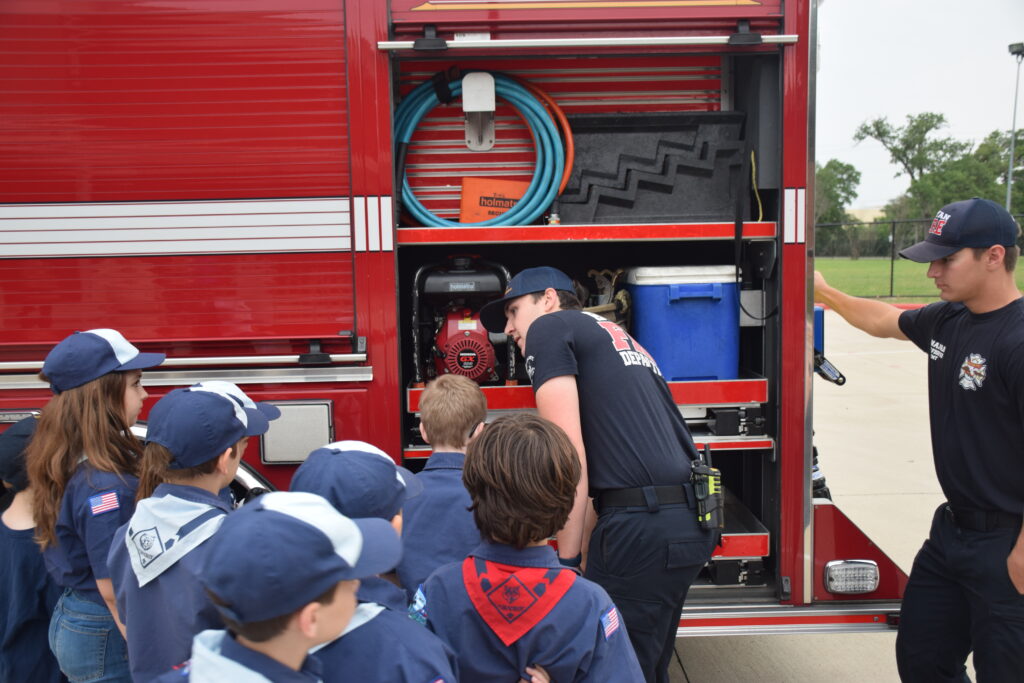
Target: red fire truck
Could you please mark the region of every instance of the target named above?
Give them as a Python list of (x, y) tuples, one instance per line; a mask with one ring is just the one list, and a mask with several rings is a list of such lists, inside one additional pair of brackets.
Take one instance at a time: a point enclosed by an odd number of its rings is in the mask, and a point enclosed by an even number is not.
[[(481, 383), (492, 414), (532, 408), (531, 390), (515, 346), (482, 330), (477, 310), (524, 266), (555, 265), (590, 287), (589, 304), (628, 325), (663, 367), (681, 356), (695, 367), (671, 377), (670, 387), (701, 448), (707, 444), (729, 492), (725, 536), (681, 616), (680, 635), (886, 629), (895, 624), (906, 576), (833, 505), (811, 496), (812, 259), (814, 4), (810, 0), (6, 0), (0, 7), (0, 420), (9, 423), (46, 404), (49, 390), (36, 377), (48, 349), (73, 330), (114, 327), (144, 350), (165, 351), (168, 362), (145, 375), (150, 404), (173, 387), (213, 378), (236, 382), (254, 397), (279, 404), (284, 416), (246, 459), (280, 489), (307, 452), (334, 439), (367, 439), (415, 469), (430, 452), (416, 432), (418, 399), (424, 383), (441, 372), (461, 373)], [(721, 334), (643, 301), (653, 285), (682, 300), (732, 292)], [(719, 275), (695, 288), (685, 279), (702, 268)]]

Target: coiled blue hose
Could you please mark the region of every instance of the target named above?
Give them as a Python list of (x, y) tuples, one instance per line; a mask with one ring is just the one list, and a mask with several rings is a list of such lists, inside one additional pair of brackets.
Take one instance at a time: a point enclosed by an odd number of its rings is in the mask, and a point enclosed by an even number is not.
[[(523, 197), (509, 210), (497, 217), (477, 223), (461, 223), (442, 218), (427, 210), (413, 193), (404, 170), (402, 174), (402, 204), (421, 225), (434, 227), (528, 225), (538, 218), (554, 200), (557, 194), (565, 163), (565, 152), (558, 130), (543, 105), (525, 88), (514, 80), (499, 73), (493, 73), (496, 94), (518, 110), (531, 130), (536, 144), (536, 163), (531, 181)], [(416, 128), (425, 115), (440, 103), (430, 80), (416, 88), (401, 102), (396, 113), (395, 136), (398, 148), (405, 150)], [(462, 94), (462, 82), (459, 78), (448, 83), (451, 94), (456, 97)]]

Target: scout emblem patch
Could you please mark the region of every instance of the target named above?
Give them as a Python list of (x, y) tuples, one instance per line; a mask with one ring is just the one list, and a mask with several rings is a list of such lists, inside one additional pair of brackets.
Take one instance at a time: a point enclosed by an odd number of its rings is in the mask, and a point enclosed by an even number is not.
[(536, 568), (525, 568), (494, 563), (470, 556), (465, 559), (462, 566), (464, 584), (477, 613), (506, 646), (510, 646), (542, 620), (566, 593), (575, 581), (577, 574), (569, 569), (544, 567)]
[(152, 561), (163, 554), (165, 548), (160, 538), (159, 531), (154, 527), (133, 534), (130, 527), (128, 531), (128, 537), (135, 546), (139, 554), (140, 562), (143, 568), (148, 567)]
[(96, 516), (120, 508), (117, 491), (108, 491), (93, 496), (88, 499), (90, 507), (91, 515)]

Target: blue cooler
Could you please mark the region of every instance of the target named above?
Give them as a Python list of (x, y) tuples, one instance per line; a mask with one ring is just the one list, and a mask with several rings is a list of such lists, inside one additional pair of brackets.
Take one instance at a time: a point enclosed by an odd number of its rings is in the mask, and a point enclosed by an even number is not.
[(739, 367), (739, 297), (735, 266), (693, 266), (689, 267), (644, 267), (632, 269), (628, 274), (627, 288), (632, 298), (632, 336), (654, 357), (666, 380), (720, 380), (737, 378)]

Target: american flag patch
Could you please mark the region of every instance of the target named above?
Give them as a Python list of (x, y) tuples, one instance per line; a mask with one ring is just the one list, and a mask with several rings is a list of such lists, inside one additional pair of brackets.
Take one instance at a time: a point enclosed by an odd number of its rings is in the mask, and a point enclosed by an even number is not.
[(119, 499), (116, 491), (108, 491), (96, 495), (89, 498), (90, 511), (93, 516), (99, 515), (110, 511), (119, 509)]
[(608, 640), (619, 628), (620, 623), (618, 614), (616, 609), (613, 605), (602, 615), (600, 619), (603, 629), (605, 639)]

